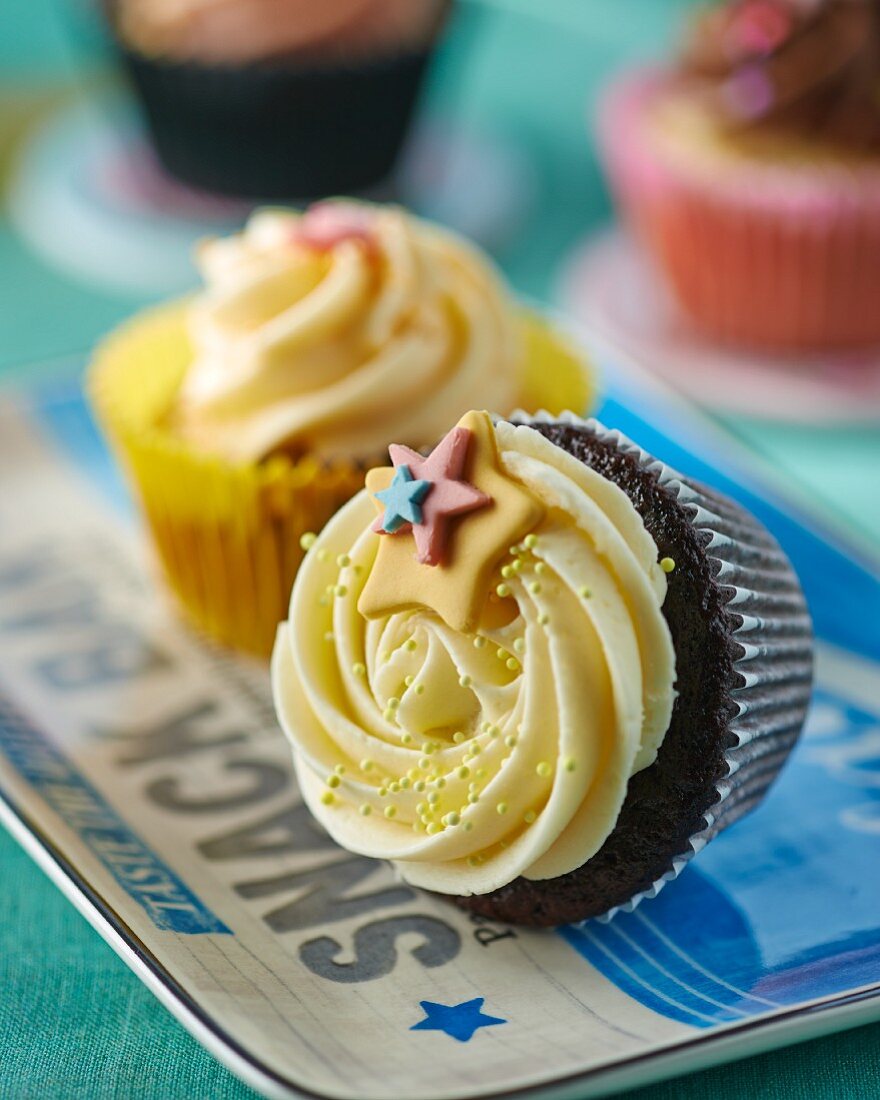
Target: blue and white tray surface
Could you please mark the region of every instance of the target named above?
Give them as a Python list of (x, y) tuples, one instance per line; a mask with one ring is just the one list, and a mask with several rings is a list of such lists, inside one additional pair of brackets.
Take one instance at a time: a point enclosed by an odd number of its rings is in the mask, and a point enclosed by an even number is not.
[(284, 741), (273, 722), (264, 671), (194, 639), (157, 596), (125, 493), (75, 387), (55, 386), (9, 395), (0, 403), (0, 806), (7, 827), (155, 993), (209, 1049), (266, 1096), (379, 1097), (584, 1096), (632, 1085), (880, 1017), (880, 631), (880, 580), (876, 566), (770, 490), (748, 457), (639, 371), (605, 352), (607, 391), (599, 416), (672, 465), (738, 498), (774, 531), (802, 576), (817, 631), (817, 687), (806, 734), (764, 805), (711, 844), (656, 898), (608, 923), (537, 933), (476, 921), (395, 881), (387, 867), (341, 853), (312, 827), (297, 795)]

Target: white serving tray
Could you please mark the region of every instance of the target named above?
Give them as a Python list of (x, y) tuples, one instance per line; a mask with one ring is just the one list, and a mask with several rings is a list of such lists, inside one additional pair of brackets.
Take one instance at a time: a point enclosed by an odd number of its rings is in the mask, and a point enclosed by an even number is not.
[(176, 618), (159, 591), (123, 491), (75, 389), (56, 388), (0, 400), (0, 813), (10, 831), (157, 996), (209, 1050), (265, 1096), (450, 1098), (500, 1096), (585, 1097), (643, 1083), (880, 1017), (880, 878), (876, 873), (880, 828), (880, 585), (877, 571), (768, 497), (744, 455), (631, 367), (608, 363), (609, 388), (601, 416), (671, 464), (736, 495), (775, 530), (802, 575), (819, 634), (817, 695), (807, 734), (764, 806), (712, 843), (676, 881), (632, 914), (579, 930), (529, 932), (479, 920), (397, 882), (387, 866), (338, 851), (313, 825), (296, 791), (285, 743), (274, 722), (264, 669), (199, 642)]

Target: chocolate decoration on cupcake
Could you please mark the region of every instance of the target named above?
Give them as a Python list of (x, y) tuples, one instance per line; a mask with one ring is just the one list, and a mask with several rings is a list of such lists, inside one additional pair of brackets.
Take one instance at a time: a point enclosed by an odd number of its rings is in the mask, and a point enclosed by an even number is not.
[[(290, 622), (280, 629), (273, 660), (273, 690), (280, 721), (291, 742), (302, 793), (312, 811), (338, 842), (354, 852), (392, 860), (403, 878), (495, 919), (534, 925), (559, 925), (631, 907), (677, 874), (691, 855), (760, 800), (798, 736), (810, 693), (811, 653), (809, 620), (797, 581), (779, 548), (754, 519), (724, 498), (685, 480), (614, 432), (573, 417), (506, 422), (472, 412), (457, 427), (473, 433), (465, 480), (492, 500), (456, 518), (450, 556), (432, 564), (417, 559), (415, 538), (431, 488), (375, 500), (407, 464), (385, 471), (329, 523), (310, 549), (291, 596)], [(424, 466), (399, 480), (402, 487), (418, 485)], [(393, 532), (383, 523), (391, 500)], [(454, 450), (454, 432), (438, 453)]]
[(868, 0), (820, 0), (808, 4), (794, 0), (740, 0), (732, 4), (707, 11), (694, 25), (681, 58), (681, 76), (705, 83), (707, 101), (723, 125), (734, 129), (764, 127), (821, 138), (847, 149), (880, 150), (880, 8)]

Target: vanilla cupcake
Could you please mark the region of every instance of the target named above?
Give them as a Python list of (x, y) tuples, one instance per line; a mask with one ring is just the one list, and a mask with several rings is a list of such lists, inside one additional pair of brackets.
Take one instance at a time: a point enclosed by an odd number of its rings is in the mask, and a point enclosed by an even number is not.
[(432, 445), (450, 421), (475, 404), (507, 411), (523, 403), (532, 408), (587, 404), (589, 387), (581, 360), (538, 319), (517, 309), (489, 261), (464, 239), (394, 208), (342, 202), (321, 203), (303, 214), (271, 209), (255, 214), (240, 235), (203, 244), (197, 258), (206, 286), (193, 298), (138, 316), (100, 346), (89, 377), (94, 406), (133, 479), (171, 584), (196, 622), (218, 638), (257, 652), (267, 652), (286, 604), (305, 534), (316, 530), (363, 484), (363, 469), (382, 460), (388, 439), (401, 439), (416, 449)]
[(534, 925), (555, 925), (612, 913), (658, 891), (707, 841), (761, 801), (802, 729), (812, 675), (810, 623), (798, 582), (779, 547), (758, 522), (730, 501), (683, 478), (616, 433), (573, 417), (503, 420), (470, 411), (426, 458), (405, 447), (391, 447), (392, 466), (370, 471), (365, 488), (326, 525), (295, 580), (288, 622), (279, 629), (272, 669), (276, 711), (291, 744), (301, 791), (312, 812), (337, 842), (354, 853), (391, 860), (404, 881), (443, 894), (488, 918)]
[(205, 243), (197, 256), (206, 289), (189, 307), (188, 325), (193, 354), (170, 415), (176, 432), (194, 446), (235, 460), (262, 460), (272, 452), (369, 461), (382, 454), (390, 439), (404, 438), (420, 447), (434, 442), (450, 419), (475, 404), (510, 410), (522, 392), (524, 354), (518, 322), (500, 278), (481, 253), (462, 238), (391, 208), (325, 202), (312, 208), (304, 217), (271, 209), (253, 216), (241, 236)]

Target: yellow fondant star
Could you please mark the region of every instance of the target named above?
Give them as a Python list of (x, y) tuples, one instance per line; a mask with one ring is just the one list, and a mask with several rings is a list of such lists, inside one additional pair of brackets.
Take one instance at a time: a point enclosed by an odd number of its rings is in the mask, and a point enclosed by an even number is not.
[[(493, 570), (512, 544), (534, 529), (544, 514), (543, 504), (528, 490), (501, 470), (493, 426), (487, 413), (471, 411), (457, 425), (472, 433), (462, 478), (490, 498), (488, 505), (458, 518), (453, 525), (444, 559), (438, 566), (418, 562), (412, 529), (374, 535), (379, 541), (376, 559), (358, 602), (358, 610), (365, 618), (380, 618), (399, 611), (421, 607), (436, 611), (455, 631), (470, 632), (476, 628), (486, 600)], [(394, 467), (380, 467), (368, 472), (365, 482), (379, 513), (384, 505), (374, 495), (388, 488), (395, 474)]]

